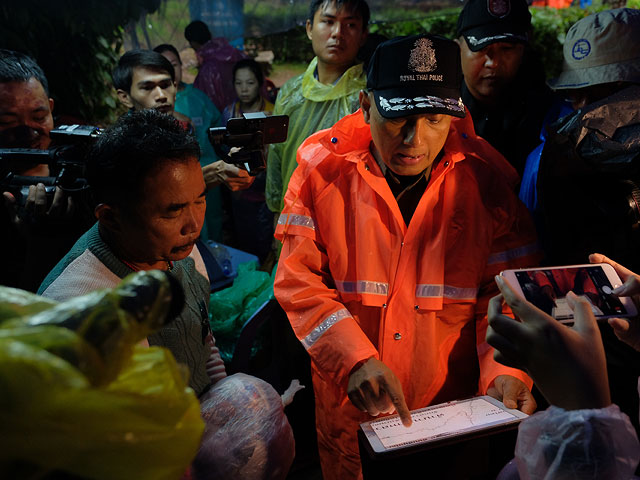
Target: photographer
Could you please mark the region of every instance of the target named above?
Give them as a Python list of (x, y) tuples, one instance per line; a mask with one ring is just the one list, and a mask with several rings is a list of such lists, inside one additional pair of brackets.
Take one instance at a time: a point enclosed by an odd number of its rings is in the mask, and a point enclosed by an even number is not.
[[(510, 462), (497, 478), (501, 480), (524, 478), (630, 478), (640, 459), (638, 438), (628, 416), (612, 401), (605, 358), (605, 350), (599, 328), (588, 300), (569, 291), (567, 299), (574, 314), (575, 323), (571, 326), (563, 325), (518, 295), (503, 277), (498, 275), (495, 279), (501, 294), (490, 300), (488, 311), (489, 326), (486, 337), (487, 342), (495, 348), (494, 358), (505, 365), (524, 369), (532, 378), (552, 407), (528, 417), (520, 424), (514, 462)], [(640, 289), (640, 277), (602, 254), (590, 254), (590, 263), (609, 263), (625, 283), (612, 291), (619, 296), (632, 296), (637, 305)], [(637, 350), (640, 345), (640, 319), (609, 318), (608, 322), (618, 339)], [(518, 320), (502, 314), (503, 301), (512, 311)]]
[[(75, 241), (86, 227), (79, 219), (79, 210), (73, 199), (57, 187), (53, 194), (47, 195), (44, 184), (35, 179), (25, 199), (18, 199), (14, 193), (7, 191), (3, 182), (3, 202), (0, 214), (0, 222), (5, 233), (2, 237), (3, 251), (8, 254), (0, 278), (0, 284), (35, 291), (46, 274)], [(47, 80), (42, 70), (30, 56), (9, 50), (0, 50), (0, 148), (25, 148), (47, 150), (51, 143), (50, 132), (53, 127), (52, 111), (54, 102), (49, 96)], [(48, 164), (26, 163), (11, 171), (8, 166), (4, 160), (0, 166), (1, 181), (11, 172), (21, 176), (46, 177), (52, 174)]]

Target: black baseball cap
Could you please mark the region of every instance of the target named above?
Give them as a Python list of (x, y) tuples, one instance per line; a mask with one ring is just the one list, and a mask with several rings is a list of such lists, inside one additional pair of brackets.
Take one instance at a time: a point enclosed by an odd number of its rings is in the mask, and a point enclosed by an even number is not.
[(469, 48), (473, 51), (478, 51), (493, 43), (499, 42), (528, 43), (528, 33), (531, 27), (531, 17), (526, 0), (468, 0), (459, 15), (457, 29), (457, 36), (463, 36)]
[(425, 113), (436, 113), (450, 115), (461, 118), (465, 116), (465, 109), (460, 96), (460, 89), (462, 74), (459, 48), (456, 43), (443, 37), (425, 34), (395, 38), (379, 44), (370, 60), (367, 81), (367, 89), (373, 93), (378, 111), (385, 118), (394, 118)]

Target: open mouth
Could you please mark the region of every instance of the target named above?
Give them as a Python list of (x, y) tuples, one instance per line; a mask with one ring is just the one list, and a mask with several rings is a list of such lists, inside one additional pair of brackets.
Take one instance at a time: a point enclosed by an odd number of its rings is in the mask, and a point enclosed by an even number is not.
[(172, 249), (172, 253), (183, 253), (191, 250), (194, 246), (195, 242), (191, 242), (189, 243), (181, 246), (175, 247)]
[(399, 154), (395, 156), (399, 161), (401, 163), (407, 165), (414, 165), (419, 163), (423, 160), (425, 156), (424, 154), (416, 155), (411, 155)]

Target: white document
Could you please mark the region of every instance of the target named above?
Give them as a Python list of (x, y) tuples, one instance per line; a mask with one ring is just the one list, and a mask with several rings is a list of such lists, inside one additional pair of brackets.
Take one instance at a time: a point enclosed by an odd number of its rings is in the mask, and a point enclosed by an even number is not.
[(376, 452), (391, 450), (417, 444), (429, 442), (489, 428), (499, 425), (505, 425), (518, 422), (528, 416), (517, 410), (508, 409), (500, 402), (488, 396), (482, 396), (469, 399), (451, 402), (411, 411), (413, 422), (409, 428), (402, 425), (398, 415), (391, 416), (361, 424), (363, 430)]

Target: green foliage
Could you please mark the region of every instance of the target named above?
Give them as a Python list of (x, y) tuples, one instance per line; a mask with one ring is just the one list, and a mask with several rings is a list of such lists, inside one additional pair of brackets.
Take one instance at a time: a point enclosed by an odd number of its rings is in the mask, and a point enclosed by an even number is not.
[(280, 62), (301, 63), (308, 63), (314, 56), (311, 44), (306, 34), (306, 30), (304, 26), (299, 26), (284, 32), (267, 35), (260, 37), (245, 37), (245, 49), (249, 55), (255, 55), (262, 50), (270, 50), (274, 52), (276, 61)]
[(456, 33), (457, 19), (461, 8), (450, 8), (427, 14), (421, 17), (410, 20), (378, 22), (370, 25), (369, 32), (383, 35), (388, 38), (392, 38), (398, 36), (413, 35), (421, 33), (427, 33), (441, 35), (450, 38), (454, 38)]
[[(584, 9), (577, 7), (572, 7), (561, 9), (542, 7), (531, 7), (533, 34), (531, 44), (532, 48), (540, 54), (547, 78), (556, 77), (561, 72), (563, 57), (563, 43), (568, 29), (579, 19), (607, 8), (607, 6), (600, 3), (598, 5)], [(456, 34), (457, 19), (461, 8), (454, 8), (437, 11), (418, 19), (407, 21), (377, 23), (370, 26), (370, 32), (381, 34), (389, 38), (401, 35), (411, 35), (426, 32), (440, 35), (454, 39)]]
[(577, 21), (584, 17), (606, 8), (606, 6), (598, 6), (585, 9), (574, 7), (559, 9), (540, 7), (531, 7), (533, 32), (531, 47), (541, 55), (547, 78), (554, 78), (561, 72), (563, 60), (563, 46), (567, 31)]
[[(574, 7), (559, 9), (540, 7), (531, 7), (532, 16), (533, 36), (531, 43), (532, 48), (540, 54), (548, 79), (557, 76), (561, 70), (563, 57), (562, 48), (566, 33), (573, 23), (588, 15), (604, 9), (606, 6), (601, 5), (585, 9)], [(411, 20), (384, 21), (372, 23), (369, 27), (370, 33), (382, 35), (389, 38), (426, 32), (443, 36), (452, 39), (456, 37), (457, 19), (461, 8), (449, 8), (425, 14)], [(286, 32), (247, 39), (247, 48), (250, 53), (261, 50), (273, 50), (277, 60), (284, 62), (308, 62), (313, 56), (310, 43), (307, 38), (304, 27), (297, 27)], [(403, 11), (405, 17), (414, 15)]]
[(123, 26), (132, 19), (136, 19), (145, 11), (154, 11), (159, 7), (161, 0), (85, 0), (81, 2), (72, 0), (26, 0), (21, 2), (3, 2), (0, 6), (0, 47), (28, 53), (34, 57), (45, 73), (49, 82), (50, 92), (55, 101), (55, 113), (89, 123), (106, 123), (114, 120), (116, 102), (111, 84), (110, 73), (116, 62), (122, 41)]
[[(267, 2), (263, 2), (257, 1), (251, 6), (246, 3), (244, 8), (245, 36), (251, 37), (255, 37), (259, 36), (261, 32), (277, 32), (283, 30), (283, 26), (287, 24), (291, 25), (291, 19), (300, 18), (306, 18), (309, 6), (307, 2), (299, 2), (278, 6), (271, 5)], [(302, 27), (298, 26), (297, 31)]]

